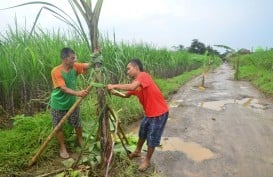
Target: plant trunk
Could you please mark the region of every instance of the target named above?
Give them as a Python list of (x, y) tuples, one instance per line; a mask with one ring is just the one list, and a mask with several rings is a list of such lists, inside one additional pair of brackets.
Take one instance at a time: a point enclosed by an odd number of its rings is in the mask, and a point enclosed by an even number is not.
[[(107, 109), (106, 96), (106, 90), (103, 88), (97, 88), (96, 92), (97, 94), (98, 107), (99, 117), (99, 127), (98, 134), (100, 135), (101, 153), (101, 166), (104, 171), (106, 169), (107, 163), (111, 153), (112, 140), (111, 138), (109, 120), (110, 119), (109, 110)], [(99, 39), (98, 26), (99, 17), (103, 1), (104, 0), (97, 0), (94, 10), (92, 7), (92, 1), (90, 0), (87, 1), (81, 0), (80, 1), (74, 0), (74, 4), (75, 4), (82, 14), (88, 26), (89, 34), (90, 41), (88, 41), (90, 48), (91, 53), (96, 53), (101, 51), (98, 40)], [(102, 63), (95, 63), (95, 81), (103, 84), (105, 80), (102, 69)]]
[[(110, 125), (109, 121), (110, 121), (109, 109), (107, 108), (106, 97), (107, 91), (103, 88), (98, 88), (96, 92), (97, 92), (98, 110), (100, 116), (99, 117), (99, 130), (101, 149), (101, 158), (100, 167), (104, 170), (105, 170), (107, 166), (108, 160), (110, 157), (112, 144), (112, 140), (110, 132)], [(100, 11), (98, 6), (102, 5), (103, 1), (99, 1), (97, 2), (102, 4), (96, 6), (95, 11), (92, 17), (92, 19), (89, 23), (89, 33), (91, 41), (91, 48), (92, 52), (95, 52), (98, 48), (100, 51), (100, 48), (98, 40), (99, 36), (98, 29), (98, 14)], [(96, 82), (103, 83), (105, 79), (103, 74), (102, 71), (102, 64), (98, 63), (96, 64), (95, 65), (95, 72), (96, 70), (95, 78)]]
[[(111, 153), (112, 140), (110, 132), (110, 126), (109, 122), (110, 118), (109, 111), (106, 105), (107, 105), (106, 100), (106, 90), (103, 88), (98, 88), (96, 92), (97, 92), (98, 109), (99, 115), (99, 130), (101, 149), (101, 160), (100, 165), (102, 169), (106, 169), (107, 164)], [(104, 82), (104, 78), (101, 70), (101, 66), (99, 65), (98, 64), (95, 68), (96, 72), (95, 78), (96, 82), (102, 83)]]
[(93, 52), (96, 51), (94, 50), (99, 48), (98, 40), (98, 36), (99, 38), (98, 33), (97, 24), (95, 22), (91, 22), (90, 27), (91, 25), (91, 30), (88, 31), (90, 31), (91, 43), (91, 47)]

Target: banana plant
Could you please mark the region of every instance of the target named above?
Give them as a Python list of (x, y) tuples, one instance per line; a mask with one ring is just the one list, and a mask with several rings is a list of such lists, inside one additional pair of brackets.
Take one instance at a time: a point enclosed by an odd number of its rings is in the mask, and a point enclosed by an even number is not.
[[(8, 9), (15, 8), (30, 5), (34, 5), (36, 4), (43, 5), (38, 12), (30, 33), (31, 35), (34, 31), (37, 23), (44, 9), (45, 10), (51, 12), (55, 17), (74, 29), (78, 34), (86, 43), (90, 49), (90, 53), (96, 53), (91, 59), (95, 60), (95, 70), (96, 72), (94, 81), (101, 83), (105, 82), (104, 81), (104, 75), (102, 69), (102, 59), (100, 62), (96, 62), (98, 57), (102, 56), (99, 44), (99, 39), (98, 25), (101, 8), (102, 8), (103, 0), (97, 0), (93, 9), (92, 0), (68, 0), (74, 14), (74, 18), (72, 17), (61, 8), (51, 3), (43, 1), (35, 1), (24, 3), (14, 6), (6, 8), (4, 9)], [(102, 169), (105, 169), (111, 152), (112, 138), (111, 139), (109, 120), (110, 118), (109, 111), (106, 107), (106, 92), (104, 88), (97, 88), (97, 94), (99, 118), (99, 131), (101, 147), (101, 164)], [(88, 30), (86, 32), (86, 26)]]

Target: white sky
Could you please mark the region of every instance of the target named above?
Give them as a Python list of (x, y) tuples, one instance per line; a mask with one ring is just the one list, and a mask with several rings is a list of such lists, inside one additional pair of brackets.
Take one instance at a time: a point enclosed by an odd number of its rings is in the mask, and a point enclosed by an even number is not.
[[(108, 35), (112, 41), (114, 32), (118, 41), (135, 42), (146, 42), (158, 47), (166, 47), (170, 48), (180, 44), (189, 47), (193, 39), (197, 39), (207, 45), (224, 44), (236, 49), (244, 48), (251, 49), (259, 46), (265, 48), (273, 48), (273, 0), (104, 0), (99, 23), (99, 29), (103, 35)], [(29, 6), (20, 7), (10, 10), (0, 10), (0, 31), (2, 35), (9, 25), (14, 26), (14, 17), (16, 13), (18, 23), (22, 27), (26, 26), (30, 28), (41, 6), (33, 5)], [(66, 28), (66, 25), (53, 17), (47, 10), (42, 13), (44, 17), (40, 18), (39, 22), (41, 27), (50, 29), (59, 27)], [(31, 1), (33, 0), (11, 0), (7, 1), (1, 0), (0, 8), (3, 8), (22, 3)], [(64, 8), (67, 12), (71, 12), (68, 2), (65, 0), (47, 0), (46, 2), (53, 3), (59, 7)]]

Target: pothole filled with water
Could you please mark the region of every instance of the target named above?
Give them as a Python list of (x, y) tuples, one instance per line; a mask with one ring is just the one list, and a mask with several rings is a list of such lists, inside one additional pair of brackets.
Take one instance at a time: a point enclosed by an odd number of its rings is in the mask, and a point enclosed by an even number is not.
[(188, 158), (196, 162), (201, 162), (205, 160), (211, 159), (215, 157), (214, 153), (210, 150), (194, 142), (184, 142), (181, 138), (177, 137), (166, 137), (164, 138), (163, 139), (162, 137), (160, 149), (159, 147), (158, 150), (163, 151), (179, 151), (185, 154), (187, 157)]
[(265, 110), (269, 108), (267, 104), (264, 104), (260, 103), (258, 99), (252, 98), (245, 98), (241, 99), (229, 99), (214, 101), (202, 102), (198, 104), (198, 106), (204, 108), (213, 110), (217, 111), (221, 111), (221, 110), (225, 109), (225, 105), (230, 104), (238, 104), (243, 106), (244, 107), (248, 107), (257, 110)]

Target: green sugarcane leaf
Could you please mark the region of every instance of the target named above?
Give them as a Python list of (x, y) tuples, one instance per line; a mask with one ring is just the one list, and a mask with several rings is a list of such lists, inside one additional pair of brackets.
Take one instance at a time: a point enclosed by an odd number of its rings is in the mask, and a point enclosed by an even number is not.
[(94, 87), (98, 88), (102, 88), (106, 86), (105, 84), (101, 83), (90, 82), (92, 83), (90, 84)]

